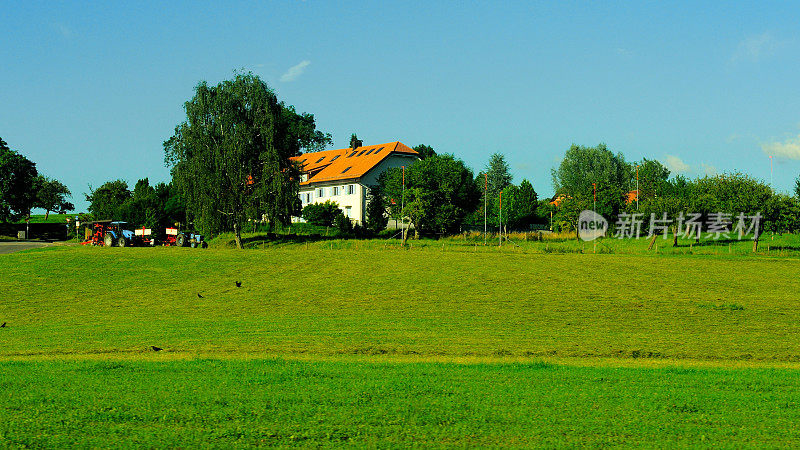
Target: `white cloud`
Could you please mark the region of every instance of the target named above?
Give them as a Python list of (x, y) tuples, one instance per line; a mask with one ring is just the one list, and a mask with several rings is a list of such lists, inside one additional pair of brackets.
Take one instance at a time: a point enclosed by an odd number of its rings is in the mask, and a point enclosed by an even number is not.
[(684, 173), (690, 171), (690, 166), (687, 164), (680, 158), (674, 155), (666, 155), (665, 160), (665, 164), (668, 169), (673, 173)]
[(712, 176), (717, 175), (718, 171), (716, 167), (712, 165), (704, 163), (701, 163), (701, 169), (703, 174), (708, 176)]
[(761, 144), (762, 151), (767, 155), (776, 157), (796, 160), (800, 160), (800, 135), (781, 142), (774, 142)]
[(786, 43), (777, 39), (768, 31), (762, 34), (749, 37), (740, 42), (732, 58), (733, 62), (747, 61), (752, 62), (757, 62), (762, 59), (772, 56), (776, 53), (779, 48)]
[(304, 60), (296, 65), (291, 67), (281, 76), (280, 81), (283, 82), (289, 82), (293, 81), (303, 74), (305, 70), (311, 63), (309, 60)]

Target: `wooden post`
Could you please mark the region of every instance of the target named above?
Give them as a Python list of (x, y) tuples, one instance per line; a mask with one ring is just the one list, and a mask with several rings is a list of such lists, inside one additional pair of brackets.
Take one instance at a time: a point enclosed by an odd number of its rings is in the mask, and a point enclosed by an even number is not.
[(658, 235), (654, 234), (652, 239), (648, 247), (648, 251), (652, 249), (654, 245)]

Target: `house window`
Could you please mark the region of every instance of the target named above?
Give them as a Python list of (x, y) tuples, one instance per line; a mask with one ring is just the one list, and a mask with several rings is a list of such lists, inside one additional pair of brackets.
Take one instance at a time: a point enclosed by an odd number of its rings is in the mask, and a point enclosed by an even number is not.
[(317, 191), (317, 197), (320, 198), (324, 197), (324, 188), (319, 188)]
[(310, 203), (311, 201), (311, 193), (306, 193), (305, 196), (305, 201), (306, 203)]
[(332, 196), (338, 196), (339, 194), (339, 188), (338, 186), (334, 186), (333, 188), (332, 186)]
[(347, 186), (347, 191), (348, 195), (351, 195), (355, 193), (355, 185), (351, 185), (353, 184)]
[(352, 218), (352, 207), (350, 206), (346, 206), (345, 209), (344, 214), (345, 212), (345, 217), (350, 218)]

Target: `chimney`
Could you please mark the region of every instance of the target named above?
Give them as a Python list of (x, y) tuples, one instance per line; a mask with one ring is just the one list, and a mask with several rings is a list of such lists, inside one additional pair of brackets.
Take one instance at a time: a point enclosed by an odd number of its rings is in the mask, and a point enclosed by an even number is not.
[(360, 147), (363, 146), (363, 141), (358, 139), (354, 139), (351, 145), (351, 147), (354, 151), (355, 149)]

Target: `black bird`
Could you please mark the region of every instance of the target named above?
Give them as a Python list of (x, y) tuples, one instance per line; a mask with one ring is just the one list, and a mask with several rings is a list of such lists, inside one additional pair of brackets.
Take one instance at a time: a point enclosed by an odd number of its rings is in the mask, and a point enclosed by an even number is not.
[(198, 298), (205, 298), (199, 293), (197, 293)]
[(164, 349), (155, 346), (151, 346), (151, 348), (152, 350), (158, 352), (156, 351), (160, 351)]
[(0, 324), (0, 328), (5, 328), (7, 323), (5, 322), (3, 322), (1, 326)]
[(237, 288), (240, 287), (241, 287), (242, 283), (243, 282), (237, 281), (235, 283)]

